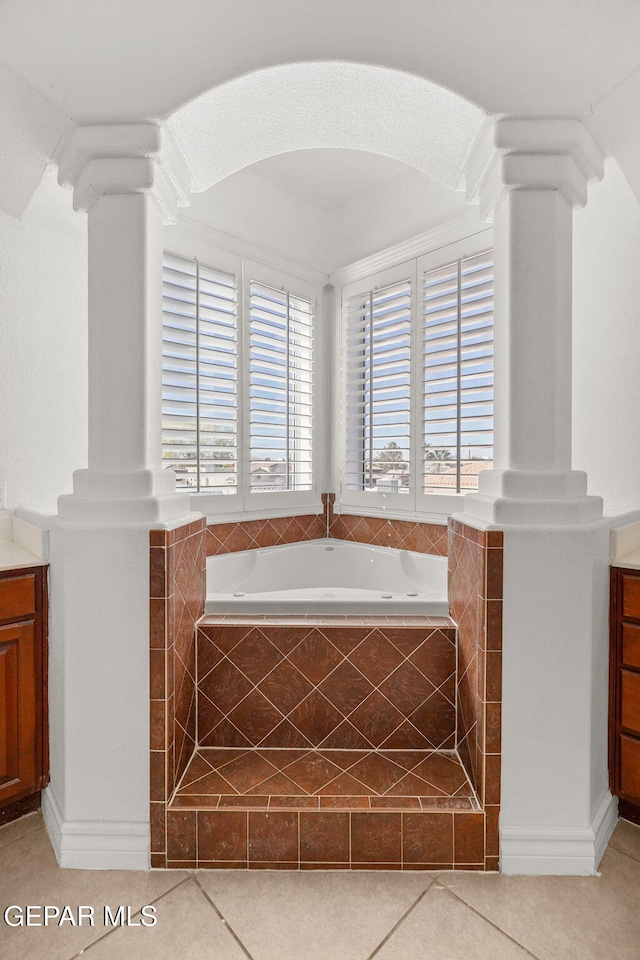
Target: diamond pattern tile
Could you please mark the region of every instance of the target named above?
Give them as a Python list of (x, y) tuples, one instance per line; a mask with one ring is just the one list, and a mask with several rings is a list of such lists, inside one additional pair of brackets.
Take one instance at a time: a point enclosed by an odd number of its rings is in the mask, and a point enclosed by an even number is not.
[[(458, 757), (454, 752), (444, 754), (431, 751), (412, 751), (252, 749), (244, 751), (200, 748), (191, 760), (173, 802), (178, 807), (217, 806), (246, 808), (251, 804), (258, 807), (282, 806), (309, 810), (308, 798), (321, 798), (323, 807), (335, 809), (354, 807), (358, 809), (421, 809), (434, 804), (445, 809), (448, 800), (452, 809), (476, 809), (474, 794)], [(373, 803), (383, 798), (385, 803)]]
[(350, 662), (357, 667), (376, 685), (381, 683), (404, 659), (402, 653), (377, 629), (371, 632), (349, 655)]
[(400, 712), (378, 691), (374, 691), (350, 716), (350, 721), (356, 728), (374, 747), (380, 746), (395, 729), (403, 722), (404, 718)]
[(262, 547), (266, 547), (312, 539), (317, 539), (326, 536), (326, 521), (323, 515), (304, 516), (245, 521), (234, 523), (211, 524), (206, 529), (206, 552), (208, 556)]
[(231, 712), (228, 718), (254, 745), (258, 745), (273, 729), (283, 719), (282, 715), (264, 695), (258, 689), (254, 689)]
[(365, 543), (434, 554), (443, 556), (447, 555), (447, 526), (438, 524), (414, 522), (355, 516), (347, 514), (334, 515), (331, 511), (330, 516), (329, 533), (331, 537)]
[(318, 690), (314, 690), (309, 697), (296, 707), (289, 716), (290, 722), (312, 743), (316, 744), (321, 743), (342, 720), (343, 716)]
[[(485, 867), (496, 869), (498, 804), (489, 799), (486, 816), (479, 805), (485, 798), (484, 772), (487, 768), (487, 795), (499, 799), (499, 736), (491, 735), (491, 756), (485, 759), (486, 728), (485, 679), (492, 708), (499, 705), (499, 654), (490, 670), (484, 651), (500, 651), (502, 533), (498, 531), (481, 532), (452, 520), (447, 536), (444, 526), (333, 514), (333, 497), (325, 496), (323, 515), (205, 526), (202, 520), (175, 531), (151, 531), (151, 651), (167, 693), (164, 720), (152, 708), (152, 750), (164, 754), (162, 777), (152, 762), (152, 865), (166, 865), (165, 833), (173, 845), (189, 812), (219, 810), (253, 829), (270, 808), (280, 812), (268, 834), (285, 829), (292, 811), (330, 811), (330, 825), (350, 823), (347, 858), (360, 861), (364, 811), (379, 819), (368, 821), (376, 841), (382, 828), (396, 831), (402, 816), (404, 861), (410, 865), (423, 850), (415, 849), (420, 812), (446, 813), (438, 828), (455, 823), (455, 851), (467, 844), (469, 855), (455, 855), (461, 866), (486, 856)], [(200, 623), (205, 552), (211, 554), (327, 536), (446, 555), (449, 538), (450, 602), (458, 630), (462, 671), (456, 676), (456, 633), (446, 620), (356, 617), (341, 624), (307, 616), (282, 624), (263, 618), (208, 618)], [(210, 861), (222, 821), (204, 819), (211, 835), (196, 856)], [(299, 855), (317, 845), (300, 819)], [(456, 708), (460, 744), (471, 782), (456, 752)], [(322, 826), (324, 846), (334, 854), (330, 828)], [(153, 784), (164, 778), (165, 795)], [(237, 834), (243, 844), (247, 835), (244, 827)]]
[[(219, 623), (209, 620), (200, 628), (198, 703), (199, 738), (202, 745), (240, 746), (246, 743), (274, 748), (321, 746), (334, 749), (407, 748), (421, 749), (455, 745), (455, 645), (450, 632), (430, 625), (405, 627), (397, 623), (350, 626), (325, 622), (321, 627), (285, 626), (276, 622)], [(433, 736), (426, 727), (434, 722)]]
[(228, 655), (231, 662), (247, 677), (255, 684), (259, 683), (282, 660), (283, 655), (271, 642), (266, 634), (258, 628), (254, 628), (247, 635)]
[(291, 661), (314, 685), (319, 683), (342, 661), (342, 656), (336, 648), (324, 635), (320, 630), (312, 630), (288, 656)]
[(312, 794), (340, 775), (342, 771), (341, 766), (335, 764), (325, 755), (312, 751), (296, 761), (286, 768), (287, 774), (299, 784), (308, 794)]
[(281, 711), (287, 714), (297, 706), (313, 689), (312, 685), (289, 660), (285, 659), (272, 670), (259, 685), (258, 688), (272, 703), (276, 703)]
[(354, 667), (349, 661), (344, 661), (320, 684), (319, 689), (330, 702), (345, 715), (350, 714), (374, 689), (372, 685), (361, 672)]

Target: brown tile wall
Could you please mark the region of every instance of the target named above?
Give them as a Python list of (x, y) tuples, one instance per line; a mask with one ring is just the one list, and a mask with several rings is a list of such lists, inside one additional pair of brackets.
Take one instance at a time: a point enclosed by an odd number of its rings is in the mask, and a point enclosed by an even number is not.
[(457, 521), (449, 520), (449, 597), (450, 615), (458, 626), (458, 694), (457, 705), (458, 751), (487, 815), (487, 869), (495, 869), (498, 853), (498, 822), (500, 798), (502, 644), (503, 533), (499, 531), (481, 531)]
[(447, 526), (439, 524), (366, 517), (334, 513), (335, 494), (325, 492), (322, 496), (323, 514), (211, 524), (207, 526), (205, 539), (207, 556), (327, 537), (445, 556), (447, 552)]
[(204, 518), (172, 530), (150, 530), (150, 640), (151, 836), (152, 863), (157, 866), (166, 853), (165, 809), (174, 787), (189, 762), (196, 743), (196, 692), (195, 643), (196, 623), (204, 613), (205, 583)]
[[(449, 532), (450, 616), (459, 624), (459, 667), (457, 725), (460, 754), (485, 809), (481, 811), (412, 812), (270, 811), (271, 826), (266, 830), (266, 813), (259, 811), (167, 810), (169, 800), (197, 740), (194, 626), (203, 612), (205, 555), (328, 536), (445, 555), (447, 549), (442, 526), (333, 514), (334, 495), (323, 495), (323, 515), (205, 526), (204, 519), (173, 531), (150, 532), (151, 857), (152, 867), (227, 866), (259, 868), (444, 869), (452, 867), (497, 870), (500, 787), (501, 645), (502, 599), (502, 534), (498, 531), (483, 532), (451, 521)], [(278, 714), (278, 723), (262, 735), (261, 744), (279, 727), (315, 745), (320, 735), (314, 730), (311, 738), (290, 720), (292, 714), (309, 733), (316, 723), (304, 727), (305, 704), (313, 693), (322, 696), (326, 714), (339, 714), (321, 742), (350, 728), (374, 746), (389, 741), (389, 732), (374, 737), (376, 712), (364, 706), (377, 694), (397, 710), (389, 691), (380, 689), (390, 680), (393, 668), (382, 678), (363, 676), (369, 686), (348, 714), (343, 699), (337, 705), (319, 688), (327, 677), (316, 682), (297, 667), (285, 642), (275, 643), (275, 634), (266, 638), (279, 657), (270, 670), (296, 668), (301, 680), (313, 686), (296, 705), (296, 682), (277, 686), (282, 702), (274, 705), (264, 693), (269, 674), (248, 678), (229, 655), (244, 639), (265, 649), (264, 636), (247, 637), (247, 630), (232, 648), (223, 649), (205, 633), (211, 662), (209, 674), (224, 660), (247, 679), (251, 687), (221, 718), (254, 744), (259, 733), (254, 717), (265, 719), (269, 704)], [(343, 649), (310, 623), (298, 642), (319, 632), (341, 655), (333, 670), (353, 668), (352, 654), (365, 639), (362, 630)], [(259, 694), (262, 710), (248, 710), (249, 726), (244, 730), (233, 722), (242, 718), (242, 700)], [(390, 735), (409, 730), (423, 733), (413, 714), (423, 709), (427, 698)], [(401, 649), (403, 666), (414, 665), (412, 651)], [(351, 714), (361, 711), (364, 721), (352, 725)], [(396, 645), (385, 629), (380, 636)]]
[(442, 556), (447, 556), (447, 529), (446, 525), (341, 514), (336, 516), (332, 514), (329, 526), (329, 535), (333, 538), (414, 551)]
[(317, 626), (303, 625), (202, 623), (198, 630), (198, 717), (199, 745), (205, 747), (261, 747), (372, 749), (453, 749), (455, 742), (455, 631), (453, 627), (432, 628), (426, 619), (422, 626), (409, 627), (381, 621), (378, 626), (354, 626), (346, 623)]
[(322, 514), (305, 516), (296, 516), (270, 519), (211, 524), (206, 527), (205, 539), (207, 556), (315, 539), (326, 537), (326, 522)]

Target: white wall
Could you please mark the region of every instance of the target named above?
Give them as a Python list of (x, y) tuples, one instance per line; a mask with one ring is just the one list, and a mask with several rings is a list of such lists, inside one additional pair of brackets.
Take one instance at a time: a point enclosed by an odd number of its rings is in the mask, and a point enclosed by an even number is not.
[(233, 237), (262, 247), (266, 251), (272, 251), (297, 263), (328, 274), (329, 217), (324, 211), (294, 196), (288, 191), (254, 174), (248, 168), (220, 182), (203, 194), (192, 194), (192, 202), (180, 219), (179, 226), (188, 231), (188, 218), (197, 220)]
[(575, 468), (588, 471), (589, 492), (604, 497), (605, 515), (610, 516), (637, 509), (640, 505), (640, 344), (640, 207), (615, 160), (607, 160), (604, 181), (590, 189), (588, 205), (574, 214), (573, 401), (573, 463)]
[(8, 507), (23, 506), (45, 513), (55, 512), (57, 495), (71, 491), (72, 471), (87, 464), (87, 279), (86, 246), (82, 238), (82, 220), (77, 231), (56, 232), (42, 223), (56, 221), (56, 208), (40, 200), (28, 223), (0, 211), (0, 412), (0, 480), (6, 481)]
[[(406, 240), (476, 209), (467, 204), (464, 193), (453, 191), (419, 171), (408, 168), (385, 183), (328, 212), (246, 168), (220, 182), (202, 194), (194, 194), (190, 206), (180, 218), (179, 227), (188, 233), (190, 220), (196, 220), (231, 238), (257, 245), (264, 250), (326, 274)], [(225, 236), (215, 236), (213, 242), (225, 246)]]
[(376, 189), (337, 209), (331, 216), (331, 246), (329, 252), (330, 272), (401, 242), (448, 221), (468, 214), (470, 208), (463, 193), (450, 190), (416, 170), (409, 169)]

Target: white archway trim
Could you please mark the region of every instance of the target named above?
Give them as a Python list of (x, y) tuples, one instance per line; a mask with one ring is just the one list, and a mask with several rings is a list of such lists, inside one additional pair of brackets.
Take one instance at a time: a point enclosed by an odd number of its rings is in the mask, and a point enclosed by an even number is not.
[(481, 109), (437, 84), (398, 70), (348, 62), (325, 61), (287, 64), (256, 71), (214, 88), (176, 111), (166, 122), (191, 171), (193, 192), (201, 192), (240, 169), (258, 161), (280, 153), (311, 148), (347, 148), (383, 154), (406, 163), (426, 173), (452, 189), (464, 189), (464, 164), (485, 117)]

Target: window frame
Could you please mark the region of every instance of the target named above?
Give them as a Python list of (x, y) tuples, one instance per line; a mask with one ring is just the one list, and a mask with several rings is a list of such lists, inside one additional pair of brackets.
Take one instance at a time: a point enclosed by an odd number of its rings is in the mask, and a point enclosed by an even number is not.
[[(397, 516), (401, 519), (435, 520), (441, 522), (443, 518), (462, 510), (465, 493), (438, 494), (424, 492), (424, 425), (422, 415), (424, 400), (422, 286), (424, 273), (457, 259), (469, 257), (493, 247), (493, 229), (487, 227), (466, 236), (439, 245), (412, 258), (393, 263), (373, 272), (367, 270), (364, 262), (361, 276), (336, 289), (336, 315), (339, 326), (334, 369), (339, 370), (339, 382), (334, 410), (339, 419), (337, 459), (337, 510), (367, 516)], [(348, 299), (395, 281), (411, 278), (412, 301), (411, 306), (410, 453), (410, 491), (406, 494), (348, 490), (346, 482), (347, 428), (346, 412), (347, 384), (346, 346), (348, 331)]]
[[(456, 241), (440, 249), (424, 254), (417, 258), (416, 267), (420, 296), (422, 296), (424, 274), (454, 261), (470, 258), (493, 247), (493, 233), (489, 230), (471, 237)], [(416, 511), (426, 511), (434, 498), (450, 513), (462, 510), (464, 497), (469, 493), (475, 493), (475, 490), (448, 494), (424, 493), (424, 450), (422, 450), (422, 457), (419, 484), (416, 488)], [(419, 319), (419, 350), (421, 359), (424, 351), (423, 332), (424, 317), (421, 311)], [(421, 410), (424, 404), (424, 372), (421, 363), (419, 391)], [(424, 435), (424, 423), (420, 422), (420, 442), (423, 447)]]
[[(321, 511), (319, 483), (320, 466), (324, 458), (320, 414), (323, 408), (322, 343), (322, 287), (308, 279), (258, 260), (225, 249), (200, 237), (195, 238), (178, 230), (165, 233), (163, 247), (165, 253), (191, 260), (236, 275), (238, 302), (237, 344), (238, 348), (237, 380), (238, 440), (238, 491), (231, 494), (214, 494), (202, 491), (193, 493), (186, 487), (176, 487), (176, 492), (188, 493), (191, 509), (204, 514), (213, 522), (252, 517), (272, 517), (311, 514)], [(308, 491), (291, 491), (251, 493), (248, 467), (250, 460), (249, 399), (249, 351), (244, 347), (249, 344), (250, 329), (249, 284), (252, 279), (311, 300), (313, 316), (312, 447), (312, 489)]]
[[(414, 465), (411, 453), (415, 447), (413, 434), (415, 425), (414, 394), (415, 371), (414, 342), (416, 299), (414, 295), (416, 282), (415, 261), (408, 261), (378, 272), (371, 277), (365, 277), (343, 286), (341, 296), (341, 334), (340, 339), (341, 351), (339, 404), (341, 411), (341, 427), (340, 486), (342, 502), (364, 509), (370, 505), (382, 510), (390, 508), (402, 511), (412, 499), (412, 492), (414, 484)], [(411, 293), (410, 322), (410, 335), (411, 351), (409, 397), (410, 433), (410, 462), (409, 479), (410, 485), (408, 493), (387, 493), (348, 489), (346, 478), (346, 461), (349, 438), (347, 409), (348, 395), (348, 303), (353, 297), (367, 296), (373, 291), (405, 280), (409, 281)]]
[[(321, 379), (318, 369), (321, 353), (318, 347), (320, 325), (319, 320), (321, 293), (316, 286), (285, 271), (271, 267), (254, 260), (244, 259), (242, 292), (243, 342), (247, 347), (242, 352), (240, 365), (243, 369), (243, 379), (245, 386), (242, 406), (243, 492), (245, 511), (272, 511), (287, 504), (290, 513), (317, 505), (321, 499), (318, 485), (319, 445), (320, 440), (319, 413), (321, 406)], [(312, 375), (312, 489), (308, 491), (285, 491), (274, 493), (265, 492), (257, 493), (251, 491), (249, 467), (250, 461), (250, 399), (249, 395), (250, 373), (250, 285), (253, 280), (311, 301), (313, 318), (312, 329), (313, 368)]]

